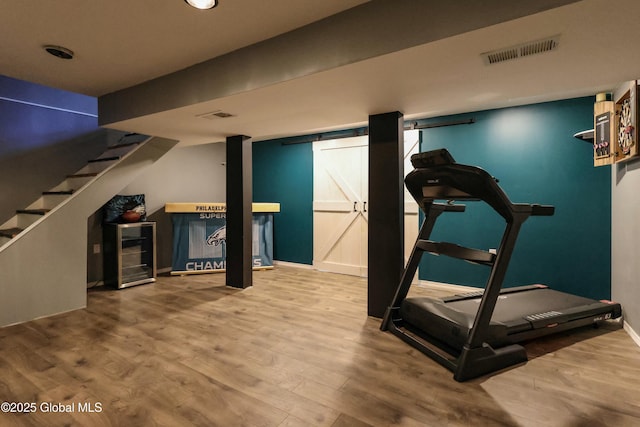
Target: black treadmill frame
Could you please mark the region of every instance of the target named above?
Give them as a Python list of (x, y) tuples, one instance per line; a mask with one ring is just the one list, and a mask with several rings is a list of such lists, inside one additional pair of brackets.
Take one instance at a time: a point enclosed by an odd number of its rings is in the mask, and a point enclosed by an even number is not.
[[(426, 216), (393, 299), (384, 316), (381, 329), (390, 331), (453, 372), (456, 381), (463, 381), (527, 361), (526, 350), (519, 344), (508, 344), (495, 349), (486, 342), (493, 312), (501, 292), (510, 292), (501, 288), (522, 225), (530, 216), (549, 216), (554, 214), (554, 207), (534, 204), (513, 204), (501, 189), (494, 178), (481, 168), (456, 163), (446, 149), (414, 154), (411, 159), (414, 169), (405, 179), (407, 188)], [(478, 311), (463, 347), (459, 350), (403, 321), (399, 313), (401, 305), (407, 295), (421, 259), (424, 252), (442, 254), (491, 267), (491, 271), (481, 298)], [(490, 205), (507, 222), (497, 253), (464, 247), (448, 242), (431, 242), (429, 238), (439, 216), (446, 212), (463, 212), (466, 206), (452, 203), (457, 200), (481, 201)], [(520, 338), (527, 339), (593, 323), (592, 319), (582, 319), (578, 321), (563, 323), (552, 331), (536, 330), (521, 334)], [(436, 200), (446, 200), (448, 203), (437, 203)]]

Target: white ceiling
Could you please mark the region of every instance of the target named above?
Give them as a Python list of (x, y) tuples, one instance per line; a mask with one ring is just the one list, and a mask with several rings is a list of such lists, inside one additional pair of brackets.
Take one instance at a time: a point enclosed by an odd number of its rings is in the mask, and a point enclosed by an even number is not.
[[(368, 0), (327, 0), (320, 2), (293, 0), (221, 0), (219, 7), (206, 11), (200, 11), (190, 7), (182, 0), (49, 0), (3, 1), (0, 16), (0, 74), (92, 96), (99, 96), (155, 78), (294, 29), (360, 4)], [(75, 53), (75, 60), (66, 62), (48, 55), (41, 47), (48, 44), (67, 47)]]
[[(640, 77), (640, 26), (636, 22), (640, 12), (640, 0), (583, 0), (566, 6), (415, 47), (230, 96), (115, 123), (109, 127), (178, 139), (185, 145), (222, 141), (226, 136), (239, 134), (250, 135), (256, 140), (318, 132), (366, 125), (368, 115), (398, 110), (410, 119), (592, 95), (600, 91), (611, 90), (623, 82)], [(361, 0), (327, 0), (320, 2), (293, 0), (221, 0), (217, 8), (204, 12), (189, 8), (182, 1), (154, 0), (60, 0), (7, 2), (0, 13), (0, 74), (93, 96), (98, 96), (135, 85), (294, 29), (365, 2)], [(552, 52), (488, 66), (481, 60), (480, 53), (559, 34), (559, 48)], [(41, 49), (43, 44), (59, 44), (76, 52), (74, 60), (64, 61), (50, 56)], [(221, 109), (237, 116), (226, 119), (206, 120), (195, 116)]]

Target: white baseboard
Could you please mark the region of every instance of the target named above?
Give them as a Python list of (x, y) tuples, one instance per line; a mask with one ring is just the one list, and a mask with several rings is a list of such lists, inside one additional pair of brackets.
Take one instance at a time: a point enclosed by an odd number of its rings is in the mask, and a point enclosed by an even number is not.
[(640, 335), (633, 330), (629, 324), (625, 321), (624, 324), (624, 329), (636, 344), (640, 347)]
[(274, 266), (280, 266), (297, 268), (306, 269), (313, 269), (312, 265), (282, 261), (274, 260), (273, 262)]

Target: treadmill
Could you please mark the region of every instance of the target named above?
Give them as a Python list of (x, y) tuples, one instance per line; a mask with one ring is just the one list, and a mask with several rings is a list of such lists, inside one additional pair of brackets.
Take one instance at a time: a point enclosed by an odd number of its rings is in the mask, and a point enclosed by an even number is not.
[[(492, 176), (479, 167), (457, 164), (446, 148), (412, 155), (411, 160), (414, 170), (407, 175), (404, 183), (426, 216), (392, 301), (383, 318), (381, 330), (391, 332), (453, 372), (455, 381), (465, 381), (527, 361), (526, 351), (520, 342), (542, 336), (617, 318), (622, 314), (620, 304), (609, 301), (599, 301), (553, 290), (541, 284), (501, 289), (521, 225), (531, 216), (552, 216), (555, 207), (545, 205), (512, 203)], [(484, 290), (439, 299), (423, 297), (406, 298), (423, 252), (457, 258), (489, 267), (490, 273)], [(429, 239), (437, 219), (442, 213), (464, 212), (466, 206), (455, 201), (478, 201), (486, 203), (505, 220), (506, 226), (498, 250), (494, 252), (465, 247), (449, 242), (436, 242)]]

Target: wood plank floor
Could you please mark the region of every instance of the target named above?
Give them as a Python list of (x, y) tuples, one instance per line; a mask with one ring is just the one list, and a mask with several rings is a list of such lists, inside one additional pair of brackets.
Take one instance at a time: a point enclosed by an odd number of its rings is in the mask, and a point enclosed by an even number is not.
[[(0, 329), (0, 402), (36, 402), (37, 412), (28, 414), (0, 413), (0, 426), (355, 426), (640, 426), (640, 350), (621, 328), (591, 328), (553, 338), (546, 338), (527, 345), (531, 361), (517, 368), (464, 383), (454, 382), (451, 373), (387, 332), (379, 331), (380, 320), (366, 317), (366, 280), (357, 278), (279, 266), (273, 270), (254, 272), (254, 287), (242, 291), (224, 287), (224, 274), (159, 278), (157, 283), (119, 291), (100, 288), (89, 290), (87, 309)], [(67, 412), (45, 412), (50, 404), (58, 404)], [(86, 412), (88, 402), (95, 412)], [(416, 289), (423, 293), (443, 293)]]

